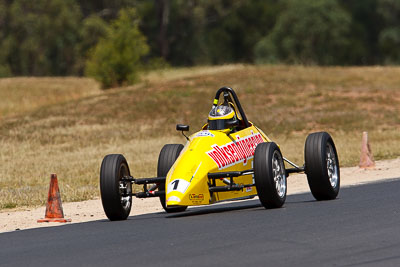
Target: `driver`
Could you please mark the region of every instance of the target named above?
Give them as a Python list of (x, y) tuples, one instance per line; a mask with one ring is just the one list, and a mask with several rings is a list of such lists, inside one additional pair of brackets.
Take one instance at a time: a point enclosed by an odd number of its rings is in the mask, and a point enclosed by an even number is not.
[(221, 105), (217, 106), (213, 106), (209, 114), (208, 118), (209, 130), (222, 130), (226, 129), (233, 128), (233, 123), (236, 119), (236, 115), (234, 110), (232, 107), (225, 105)]

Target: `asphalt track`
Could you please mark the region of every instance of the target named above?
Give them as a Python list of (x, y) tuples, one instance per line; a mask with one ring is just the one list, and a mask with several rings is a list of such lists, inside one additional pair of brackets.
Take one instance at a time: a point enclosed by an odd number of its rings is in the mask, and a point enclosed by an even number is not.
[(128, 221), (110, 222), (105, 220), (57, 227), (34, 229), (0, 234), (0, 266), (247, 266), (400, 266), (400, 180), (371, 184), (348, 188), (342, 188), (338, 200), (318, 202), (309, 194), (288, 196), (284, 209), (266, 210), (255, 200), (192, 209), (179, 215), (160, 213), (129, 217)]

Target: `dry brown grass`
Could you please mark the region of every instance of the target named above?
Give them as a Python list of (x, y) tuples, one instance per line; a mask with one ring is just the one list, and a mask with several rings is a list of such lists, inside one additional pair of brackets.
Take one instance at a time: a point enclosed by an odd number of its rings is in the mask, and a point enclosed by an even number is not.
[[(20, 109), (16, 106), (0, 120), (0, 161), (0, 208), (37, 205), (45, 203), (47, 194), (50, 172), (58, 173), (63, 201), (76, 201), (99, 196), (98, 177), (101, 160), (107, 153), (121, 153), (126, 155), (134, 177), (155, 176), (158, 153), (164, 144), (186, 141), (174, 130), (176, 122), (190, 124), (192, 132), (200, 128), (205, 121), (216, 89), (225, 85), (233, 87), (237, 92), (249, 119), (261, 128), (274, 140), (279, 143), (285, 156), (300, 164), (303, 160), (304, 141), (309, 132), (325, 130), (331, 133), (337, 145), (342, 166), (357, 165), (359, 158), (360, 144), (362, 131), (368, 131), (375, 158), (382, 159), (400, 156), (400, 68), (388, 67), (321, 68), (315, 67), (261, 66), (232, 65), (221, 67), (199, 68), (171, 70), (147, 74), (143, 82), (135, 86), (101, 92), (91, 80), (70, 78), (63, 80), (48, 78), (35, 80), (46, 93), (41, 94), (58, 105), (48, 105), (48, 100), (43, 101), (34, 94), (24, 94), (23, 90), (6, 90), (11, 95), (15, 92), (25, 97), (28, 104)], [(59, 82), (63, 87), (56, 94), (66, 96), (58, 99), (50, 92)], [(8, 81), (8, 88), (13, 88), (12, 82), (20, 83), (17, 78)], [(7, 106), (7, 100), (4, 96), (0, 101), (0, 107)], [(4, 88), (4, 81), (0, 79), (0, 88)], [(77, 95), (67, 92), (71, 88)], [(19, 99), (10, 95), (10, 99)]]
[(20, 78), (6, 78), (0, 79), (0, 120), (5, 117), (15, 115), (21, 114), (25, 112), (32, 111), (40, 107), (57, 104), (84, 97), (101, 93), (98, 85), (94, 80), (86, 78), (65, 77), (49, 78), (24, 77)]

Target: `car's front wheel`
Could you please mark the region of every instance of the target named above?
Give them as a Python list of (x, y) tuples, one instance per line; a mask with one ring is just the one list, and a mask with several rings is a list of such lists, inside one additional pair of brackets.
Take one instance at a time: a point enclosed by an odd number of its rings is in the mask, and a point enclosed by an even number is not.
[(111, 220), (125, 220), (129, 215), (132, 204), (132, 183), (122, 178), (130, 176), (128, 164), (124, 156), (120, 154), (110, 154), (105, 157), (102, 162), (100, 172), (100, 190), (102, 203), (106, 216)]
[(266, 208), (280, 208), (285, 203), (287, 190), (286, 171), (284, 165), (283, 158), (279, 148), (274, 142), (270, 142), (266, 143), (261, 143), (257, 145), (254, 156), (254, 175), (257, 192), (261, 203)]
[[(175, 162), (183, 148), (183, 144), (166, 144), (160, 152), (158, 160), (157, 175), (159, 177), (166, 177), (170, 169)], [(168, 207), (166, 205), (166, 198), (165, 193), (160, 196), (160, 200), (161, 204), (165, 211), (169, 213), (186, 211), (187, 207), (188, 206)], [(160, 183), (157, 190), (165, 192), (165, 183)]]
[(340, 186), (340, 174), (339, 161), (335, 145), (330, 135), (325, 132), (317, 132), (309, 135), (306, 140), (305, 147), (305, 171), (307, 175), (308, 183), (312, 194), (316, 200), (331, 200), (336, 198), (339, 192)]

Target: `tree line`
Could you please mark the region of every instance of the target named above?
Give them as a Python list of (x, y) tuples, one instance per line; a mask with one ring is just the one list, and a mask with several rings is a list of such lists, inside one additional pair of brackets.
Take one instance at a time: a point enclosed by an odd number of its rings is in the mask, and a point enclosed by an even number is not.
[(136, 79), (133, 73), (138, 69), (163, 65), (182, 66), (233, 63), (270, 63), (328, 65), (355, 65), (400, 64), (400, 0), (394, 0), (230, 0), (111, 0), (0, 0), (0, 77), (15, 76), (54, 76), (75, 75), (108, 76), (111, 70), (116, 71), (104, 87)]

